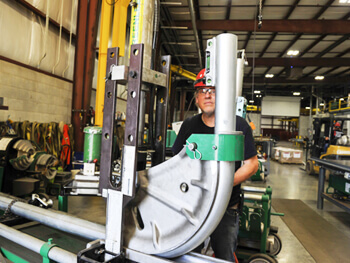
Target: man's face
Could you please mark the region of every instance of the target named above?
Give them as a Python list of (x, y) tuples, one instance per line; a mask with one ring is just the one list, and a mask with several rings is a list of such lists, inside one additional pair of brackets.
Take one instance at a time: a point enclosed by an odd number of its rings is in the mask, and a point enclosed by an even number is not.
[(215, 113), (215, 87), (202, 87), (197, 90), (196, 101), (197, 104), (204, 114), (211, 115)]

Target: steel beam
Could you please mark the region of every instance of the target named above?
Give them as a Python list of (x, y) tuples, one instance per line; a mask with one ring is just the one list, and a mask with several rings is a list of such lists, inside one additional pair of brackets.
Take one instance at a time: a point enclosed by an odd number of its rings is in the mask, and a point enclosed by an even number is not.
[[(310, 85), (310, 84), (314, 85), (335, 84), (349, 83), (350, 81), (350, 77), (346, 76), (347, 77), (326, 77), (324, 80), (320, 81), (315, 80), (313, 77), (301, 78), (297, 80), (291, 80), (281, 77), (280, 77), (269, 79), (262, 77), (255, 77), (254, 82), (255, 85), (272, 85), (270, 86), (283, 84), (296, 85)], [(243, 86), (250, 85), (252, 84), (252, 78), (245, 77), (243, 82)]]
[[(255, 58), (255, 66), (262, 66), (266, 67), (275, 66), (281, 66), (288, 67), (292, 66), (296, 67), (317, 66), (323, 67), (346, 66), (350, 66), (350, 58), (340, 58), (334, 57), (336, 58)], [(253, 58), (247, 58), (249, 65), (252, 65), (253, 61)]]
[[(276, 19), (272, 20), (263, 20), (263, 27), (258, 32), (278, 32), (301, 33), (324, 34), (348, 34), (348, 29), (350, 26), (350, 20), (301, 20), (281, 20)], [(221, 31), (225, 30), (230, 31), (254, 31), (254, 26), (255, 20), (198, 20), (197, 23), (197, 30), (217, 30)], [(192, 29), (192, 25), (191, 21), (187, 20), (188, 21), (175, 21), (173, 26), (187, 27), (189, 30)]]
[[(255, 58), (255, 66), (262, 67), (270, 67), (274, 66), (285, 67), (293, 66), (297, 67), (316, 66), (330, 67), (343, 66), (350, 66), (350, 58), (340, 57), (336, 56), (338, 57), (328, 58), (287, 58), (283, 57), (269, 58)], [(249, 57), (248, 59), (249, 66), (253, 66), (253, 58)], [(189, 62), (195, 62), (195, 59), (189, 59)]]

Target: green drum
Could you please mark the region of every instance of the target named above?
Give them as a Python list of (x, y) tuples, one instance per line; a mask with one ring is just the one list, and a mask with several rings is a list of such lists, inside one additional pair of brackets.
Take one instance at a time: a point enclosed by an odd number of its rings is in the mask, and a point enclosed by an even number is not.
[(98, 164), (100, 162), (101, 150), (102, 131), (102, 127), (88, 127), (84, 128), (84, 130), (85, 135), (84, 140), (84, 156), (83, 160), (85, 164), (92, 161), (96, 159), (98, 160)]

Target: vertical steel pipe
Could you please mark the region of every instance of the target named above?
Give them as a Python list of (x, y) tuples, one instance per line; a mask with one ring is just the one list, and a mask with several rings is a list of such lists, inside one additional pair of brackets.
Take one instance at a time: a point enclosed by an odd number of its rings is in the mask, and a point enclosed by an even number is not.
[(236, 128), (235, 105), (236, 82), (237, 52), (237, 36), (230, 34), (221, 34), (216, 37), (216, 77), (215, 84), (216, 82), (216, 98), (215, 121), (215, 134), (233, 134)]

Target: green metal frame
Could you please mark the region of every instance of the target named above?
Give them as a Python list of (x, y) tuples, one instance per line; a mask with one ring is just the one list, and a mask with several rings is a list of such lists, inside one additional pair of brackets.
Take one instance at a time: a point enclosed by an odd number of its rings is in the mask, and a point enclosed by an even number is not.
[(229, 134), (193, 134), (187, 139), (186, 144), (187, 146), (186, 151), (187, 155), (192, 159), (206, 160), (227, 161), (237, 161), (244, 160), (244, 135), (240, 134), (231, 135)]
[(329, 179), (329, 185), (326, 190), (326, 191), (328, 194), (332, 194), (333, 193), (329, 191), (331, 187), (332, 188), (336, 190), (342, 194), (346, 195), (350, 195), (350, 193), (346, 191), (346, 184), (350, 184), (350, 181), (341, 176), (330, 174)]
[[(270, 186), (265, 189), (265, 193), (262, 195), (262, 199), (260, 201), (244, 200), (245, 204), (242, 212), (240, 216), (240, 222), (239, 237), (260, 243), (260, 253), (266, 253), (267, 238), (270, 232), (271, 222), (271, 215), (285, 216), (283, 213), (272, 213), (271, 210), (272, 189)], [(237, 254), (238, 258), (248, 259), (251, 255), (259, 252), (253, 249), (251, 253), (244, 249), (245, 250), (238, 250), (236, 254)], [(263, 230), (261, 230), (261, 223), (263, 223)]]

